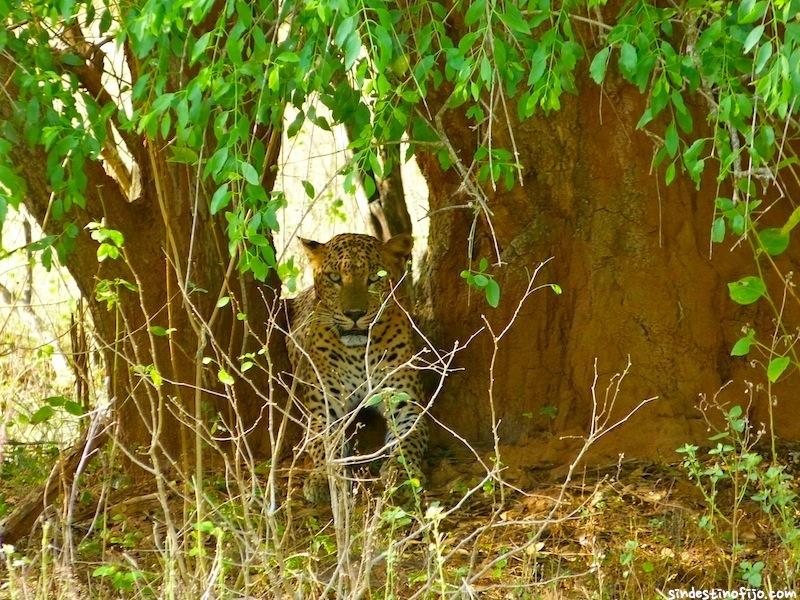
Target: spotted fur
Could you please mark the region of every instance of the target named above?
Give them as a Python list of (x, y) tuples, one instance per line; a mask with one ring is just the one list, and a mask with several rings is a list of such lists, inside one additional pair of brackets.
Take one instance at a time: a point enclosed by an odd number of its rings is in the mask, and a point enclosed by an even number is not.
[[(415, 354), (413, 331), (399, 303), (404, 303), (403, 286), (398, 284), (405, 272), (412, 245), (411, 236), (401, 234), (384, 243), (369, 235), (341, 234), (324, 244), (308, 240), (300, 240), (313, 268), (314, 284), (295, 299), (290, 314), (289, 354), (305, 408), (310, 417), (311, 435), (308, 448), (314, 467), (304, 484), (304, 496), (313, 503), (326, 501), (330, 497), (326, 463), (325, 436), (341, 425), (358, 406), (379, 396), (376, 407), (387, 423), (386, 441), (390, 446), (390, 454), (380, 471), (386, 482), (408, 480), (408, 474), (422, 480), (421, 462), (427, 449), (427, 426), (422, 414), (423, 400), (422, 384), (417, 370), (403, 367)], [(347, 453), (343, 446), (338, 453)]]

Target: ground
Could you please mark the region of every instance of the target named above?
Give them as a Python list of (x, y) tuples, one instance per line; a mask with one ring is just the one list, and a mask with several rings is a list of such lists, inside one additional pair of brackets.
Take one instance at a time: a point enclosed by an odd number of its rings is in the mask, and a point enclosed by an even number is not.
[[(757, 502), (747, 498), (734, 507), (735, 486), (721, 479), (715, 501), (722, 514), (741, 516), (734, 529), (716, 517), (712, 526), (704, 525), (710, 506), (681, 463), (662, 465), (629, 461), (600, 470), (579, 470), (566, 485), (564, 471), (502, 472), (506, 485), (490, 482), (476, 458), (440, 455), (430, 458), (431, 487), (415, 506), (394, 507), (371, 495), (372, 484), (356, 485), (354, 493), (342, 495), (338, 510), (309, 506), (301, 497), (298, 475), (278, 468), (278, 511), (269, 516), (269, 494), (256, 494), (247, 501), (233, 495), (236, 484), (223, 469), (210, 472), (206, 514), (195, 530), (205, 533), (199, 545), (185, 549), (184, 561), (203, 555), (210, 573), (218, 564), (218, 597), (240, 598), (236, 591), (246, 587), (251, 598), (283, 597), (277, 576), (295, 592), (295, 597), (319, 598), (331, 582), (330, 597), (357, 597), (356, 587), (368, 598), (459, 597), (502, 598), (656, 598), (669, 594), (669, 590), (757, 588), (787, 590), (796, 577), (797, 551)], [(74, 571), (67, 577), (64, 568), (64, 519), (53, 510), (47, 521), (46, 534), (54, 544), (44, 544), (41, 530), (20, 543), (7, 563), (8, 582), (0, 585), (0, 598), (34, 598), (34, 590), (49, 590), (48, 598), (68, 598), (67, 589), (83, 598), (144, 597), (167, 584), (165, 505), (174, 516), (191, 505), (180, 482), (171, 481), (172, 491), (160, 494), (154, 487), (129, 481), (122, 472), (110, 478), (109, 450), (83, 482), (73, 517)], [(13, 506), (35, 483), (8, 461), (3, 476), (4, 502)], [(268, 466), (247, 483), (253, 489), (268, 490)], [(799, 448), (780, 447), (781, 455), (792, 459)], [(794, 477), (800, 469), (790, 459), (786, 473)], [(106, 510), (97, 514), (98, 498)], [(280, 550), (270, 542), (280, 536)]]

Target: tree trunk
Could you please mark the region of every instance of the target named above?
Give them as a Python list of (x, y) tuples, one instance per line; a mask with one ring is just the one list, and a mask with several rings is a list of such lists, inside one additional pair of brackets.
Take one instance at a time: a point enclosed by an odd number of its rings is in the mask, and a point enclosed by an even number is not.
[[(202, 448), (193, 435), (197, 427), (206, 428), (218, 418), (230, 432), (247, 432), (253, 451), (269, 452), (265, 407), (269, 399), (284, 405), (287, 395), (269, 380), (289, 368), (282, 338), (273, 335), (269, 341), (269, 374), (255, 369), (246, 374), (240, 372), (241, 356), (267, 347), (267, 322), (279, 312), (279, 281), (275, 275), (264, 285), (238, 273), (236, 258), (229, 255), (225, 218), (208, 214), (209, 190), (198, 184), (195, 168), (168, 161), (167, 151), (142, 137), (132, 151), (142, 172), (142, 192), (132, 201), (123, 187), (105, 171), (101, 162), (86, 162), (86, 207), (70, 215), (79, 226), (94, 221), (124, 234), (123, 257), (98, 263), (97, 244), (83, 228), (64, 262), (88, 303), (104, 358), (119, 439), (127, 448), (129, 458), (147, 463), (157, 455), (168, 464), (188, 460), (194, 451)], [(18, 146), (13, 150), (15, 163), (22, 166), (28, 189), (26, 206), (47, 234), (60, 235), (62, 225), (50, 218), (50, 191), (46, 174), (47, 156), (40, 147)], [(262, 130), (260, 135), (269, 151), (261, 184), (269, 191), (274, 182), (280, 135), (278, 131)], [(10, 103), (0, 101), (0, 117), (12, 124), (16, 117)], [(221, 369), (233, 375), (237, 383), (228, 389), (218, 375)], [(12, 65), (0, 61), (0, 77), (9, 82)], [(218, 308), (218, 299), (228, 295), (231, 303)]]
[[(431, 221), (428, 259), (421, 278), (419, 314), (439, 348), (465, 341), (482, 326), (481, 313), (497, 331), (509, 322), (528, 282), (527, 275), (541, 261), (553, 256), (539, 275), (539, 283), (558, 283), (564, 295), (541, 289), (525, 303), (508, 335), (501, 341), (494, 376), (493, 400), (501, 443), (508, 447), (504, 460), (528, 467), (570, 461), (576, 442), (563, 436), (586, 436), (592, 416), (592, 387), (595, 359), (599, 375), (597, 394), (601, 404), (611, 377), (632, 361), (611, 418), (620, 418), (642, 400), (657, 395), (658, 399), (637, 412), (627, 423), (601, 440), (594, 455), (599, 460), (616, 460), (617, 455), (675, 459), (674, 450), (685, 442), (707, 441), (707, 425), (696, 408), (701, 393), (710, 399), (729, 379), (734, 381), (718, 399), (748, 407), (752, 423), (769, 422), (769, 404), (764, 392), (756, 392), (751, 406), (746, 381), (764, 382), (763, 367), (751, 368), (746, 359), (730, 357), (730, 349), (745, 323), (760, 324), (763, 332), (775, 329), (765, 302), (742, 308), (728, 299), (726, 283), (741, 278), (754, 268), (750, 249), (716, 245), (711, 256), (710, 232), (716, 189), (714, 174), (707, 171), (699, 192), (686, 177), (665, 188), (662, 170), (649, 172), (654, 143), (634, 127), (646, 104), (638, 91), (623, 83), (607, 83), (604, 90), (584, 78), (576, 96), (565, 96), (560, 112), (512, 124), (525, 183), (509, 192), (487, 190), (496, 240), (504, 266), (490, 268), (502, 288), (502, 303), (494, 310), (474, 290), (471, 294), (458, 273), (465, 268), (473, 211), (461, 209), (441, 210), (469, 202), (456, 169), (443, 171), (434, 156), (424, 155), (419, 159), (430, 188)], [(494, 345), (485, 331), (455, 361), (464, 371), (452, 375), (433, 413), (475, 445), (488, 445), (492, 439), (488, 365)], [(444, 113), (443, 128), (458, 155), (469, 166), (478, 138), (455, 111)], [(800, 428), (786, 401), (797, 393), (797, 375), (772, 388), (779, 399), (774, 416), (778, 434), (798, 436)], [(483, 216), (477, 228), (473, 257), (496, 261), (491, 233)], [(513, 141), (496, 127), (492, 145), (510, 149)], [(781, 226), (788, 213), (785, 201), (769, 217)], [(436, 441), (453, 446), (451, 434), (439, 430)], [(698, 106), (694, 123), (704, 123), (704, 113)]]

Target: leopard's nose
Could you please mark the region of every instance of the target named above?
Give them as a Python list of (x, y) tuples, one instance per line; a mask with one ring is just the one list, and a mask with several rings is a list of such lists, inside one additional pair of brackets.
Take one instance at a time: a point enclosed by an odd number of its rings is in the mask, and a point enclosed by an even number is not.
[(343, 313), (354, 322), (354, 324), (366, 314), (366, 310), (348, 310)]

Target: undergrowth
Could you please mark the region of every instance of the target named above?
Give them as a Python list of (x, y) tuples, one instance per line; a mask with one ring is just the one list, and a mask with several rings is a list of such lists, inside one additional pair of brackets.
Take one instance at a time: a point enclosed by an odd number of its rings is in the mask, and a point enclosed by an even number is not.
[[(702, 451), (695, 446), (682, 447), (685, 459), (680, 468), (632, 461), (605, 471), (586, 472), (568, 486), (556, 513), (550, 516), (563, 487), (540, 474), (515, 473), (501, 502), (498, 487), (484, 486), (480, 475), (467, 475), (437, 486), (409, 507), (388, 504), (369, 483), (359, 482), (339, 499), (347, 504), (348, 532), (337, 531), (331, 510), (308, 507), (284, 471), (279, 480), (280, 505), (271, 507), (264, 471), (246, 475), (239, 481), (225, 469), (209, 474), (204, 521), (196, 521), (196, 508), (172, 480), (165, 508), (174, 515), (185, 514), (178, 547), (171, 547), (162, 500), (155, 486), (132, 483), (107, 449), (97, 469), (85, 477), (69, 528), (60, 507), (48, 512), (36, 532), (15, 548), (3, 546), (5, 579), (0, 597), (11, 598), (302, 598), (434, 598), (641, 597), (657, 597), (673, 588), (790, 589), (798, 568), (795, 464), (765, 465), (753, 446), (743, 451), (736, 440)], [(29, 489), (20, 476), (5, 491), (12, 503)], [(3, 475), (16, 474), (22, 463), (8, 457)], [(430, 469), (447, 471), (448, 458), (440, 458)], [(45, 470), (48, 457), (26, 457)], [(67, 538), (72, 538), (73, 558), (68, 557)], [(460, 471), (469, 472), (471, 465), (459, 463)], [(739, 427), (733, 410), (730, 425)], [(465, 498), (464, 489), (479, 490)], [(537, 542), (528, 543), (543, 528)], [(347, 548), (338, 546), (344, 534)], [(518, 492), (521, 486), (536, 492)]]

